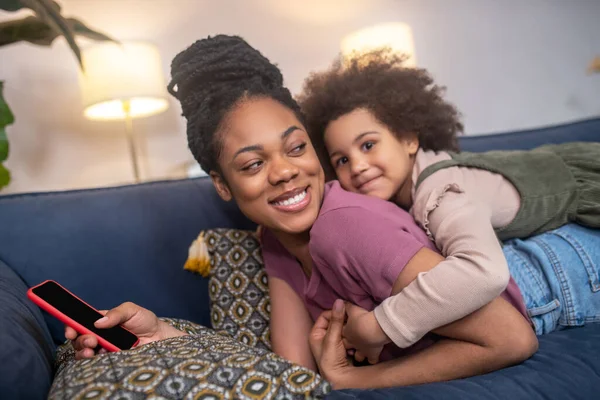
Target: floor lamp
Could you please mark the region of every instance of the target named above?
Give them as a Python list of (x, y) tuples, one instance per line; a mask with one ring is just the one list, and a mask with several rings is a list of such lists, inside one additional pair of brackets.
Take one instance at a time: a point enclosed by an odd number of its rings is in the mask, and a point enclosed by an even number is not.
[(596, 73), (600, 73), (600, 56), (596, 56), (590, 63), (587, 70), (589, 74)]
[(416, 60), (412, 30), (410, 26), (404, 23), (399, 22), (397, 23), (385, 23), (367, 27), (351, 33), (344, 37), (341, 43), (341, 52), (345, 60), (353, 59), (352, 57), (385, 47), (390, 48), (392, 52), (404, 55), (406, 58), (403, 64), (406, 67), (416, 67)]
[(80, 85), (84, 107), (84, 114), (86, 118), (93, 120), (123, 120), (125, 124), (125, 129), (135, 182), (140, 182), (140, 172), (136, 144), (133, 127), (133, 119), (157, 114), (164, 111), (168, 108), (166, 85), (159, 53), (155, 46), (146, 43), (138, 42), (110, 43), (104, 42), (95, 44), (82, 50), (82, 58), (84, 70), (80, 75)]

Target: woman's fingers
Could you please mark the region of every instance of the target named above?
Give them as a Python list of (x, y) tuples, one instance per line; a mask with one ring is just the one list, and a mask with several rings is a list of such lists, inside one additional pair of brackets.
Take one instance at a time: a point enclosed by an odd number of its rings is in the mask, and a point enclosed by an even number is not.
[(84, 335), (77, 337), (77, 339), (73, 341), (73, 346), (76, 351), (87, 349), (85, 348), (93, 349), (98, 346), (98, 342), (96, 337), (92, 335)]
[(342, 331), (344, 323), (345, 313), (345, 306), (343, 301), (338, 299), (334, 303), (328, 328), (324, 339), (327, 344), (333, 348), (333, 346), (337, 345), (342, 338)]
[(97, 320), (94, 324), (97, 328), (108, 328), (116, 326), (125, 322), (132, 318), (141, 308), (134, 303), (126, 302), (111, 310), (102, 312), (100, 312), (104, 314), (104, 317)]
[(322, 330), (326, 331), (329, 325), (329, 323), (331, 319), (332, 311), (330, 310), (326, 310), (328, 311), (323, 311), (317, 319), (313, 327), (317, 330)]
[(79, 360), (82, 359), (90, 358), (94, 357), (95, 354), (93, 350), (89, 348), (86, 348), (82, 350), (76, 352), (76, 354), (75, 358)]
[(68, 326), (65, 326), (65, 338), (69, 340), (74, 340), (77, 338), (78, 334), (74, 329)]

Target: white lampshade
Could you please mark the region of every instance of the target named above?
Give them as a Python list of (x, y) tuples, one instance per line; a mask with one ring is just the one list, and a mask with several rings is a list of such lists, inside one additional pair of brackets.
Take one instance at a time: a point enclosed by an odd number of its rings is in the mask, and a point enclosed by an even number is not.
[(103, 42), (83, 49), (82, 54), (84, 73), (80, 74), (80, 85), (85, 108), (84, 114), (87, 118), (107, 120), (126, 118), (124, 103), (129, 102), (130, 114), (131, 118), (148, 116), (162, 112), (168, 108), (167, 91), (159, 53), (155, 46), (145, 43), (135, 42), (118, 44), (109, 42)]
[(413, 37), (411, 28), (407, 24), (401, 23), (385, 23), (365, 28), (347, 35), (342, 41), (341, 46), (341, 50), (344, 57), (347, 58), (354, 54), (360, 54), (384, 47), (389, 47), (394, 51), (405, 55), (408, 57), (404, 64), (409, 67), (416, 67), (416, 62)]

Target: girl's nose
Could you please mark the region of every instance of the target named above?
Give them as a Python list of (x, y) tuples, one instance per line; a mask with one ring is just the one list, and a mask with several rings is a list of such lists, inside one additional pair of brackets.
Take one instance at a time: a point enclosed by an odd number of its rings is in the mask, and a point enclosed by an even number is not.
[(353, 175), (359, 175), (367, 170), (369, 166), (367, 162), (364, 159), (360, 158), (359, 159), (355, 159), (351, 161), (351, 171)]

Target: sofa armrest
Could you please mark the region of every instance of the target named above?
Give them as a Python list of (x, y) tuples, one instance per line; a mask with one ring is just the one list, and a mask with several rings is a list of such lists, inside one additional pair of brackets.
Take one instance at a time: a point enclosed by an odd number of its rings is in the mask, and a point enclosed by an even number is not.
[(54, 346), (47, 326), (41, 312), (26, 296), (27, 287), (15, 272), (8, 266), (0, 260), (0, 398), (4, 399), (29, 398), (46, 398), (53, 378), (53, 360)]

